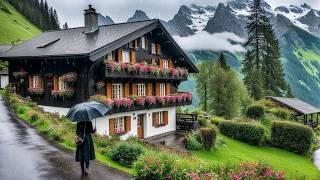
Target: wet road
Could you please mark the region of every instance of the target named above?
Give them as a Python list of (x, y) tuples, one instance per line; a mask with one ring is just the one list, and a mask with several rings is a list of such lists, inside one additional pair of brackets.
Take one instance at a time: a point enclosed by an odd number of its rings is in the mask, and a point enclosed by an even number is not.
[(88, 177), (81, 177), (81, 172), (79, 164), (74, 161), (74, 152), (65, 151), (51, 144), (40, 136), (35, 130), (24, 123), (11, 117), (1, 97), (0, 98), (0, 180), (27, 180), (48, 179), (52, 180), (69, 179), (75, 180), (78, 179), (88, 179), (92, 180), (99, 179), (99, 180), (106, 179), (115, 180), (130, 179), (127, 175), (114, 169), (105, 166), (95, 161), (91, 161), (91, 171)]

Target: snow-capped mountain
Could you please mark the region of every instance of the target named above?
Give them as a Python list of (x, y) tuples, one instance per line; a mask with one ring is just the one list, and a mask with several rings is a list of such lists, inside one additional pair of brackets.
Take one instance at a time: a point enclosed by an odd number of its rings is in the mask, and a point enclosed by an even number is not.
[(127, 22), (139, 21), (144, 20), (148, 20), (150, 19), (146, 14), (144, 11), (140, 10), (136, 10), (133, 16), (129, 18), (128, 18)]

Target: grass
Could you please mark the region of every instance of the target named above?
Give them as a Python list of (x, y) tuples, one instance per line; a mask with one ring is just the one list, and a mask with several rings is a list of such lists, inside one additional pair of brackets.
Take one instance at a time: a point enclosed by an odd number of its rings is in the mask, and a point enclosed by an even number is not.
[(194, 151), (192, 154), (201, 159), (209, 161), (214, 164), (221, 164), (234, 163), (246, 161), (251, 162), (257, 162), (262, 161), (268, 164), (275, 169), (285, 171), (287, 174), (287, 178), (300, 176), (305, 176), (308, 180), (316, 177), (320, 177), (320, 172), (313, 164), (310, 158), (289, 152), (280, 149), (269, 147), (262, 147), (249, 145), (222, 135), (218, 136), (222, 136), (226, 143), (217, 148), (217, 149), (210, 152), (202, 151)]
[(14, 44), (18, 43), (22, 41), (28, 40), (35, 36), (40, 34), (42, 30), (40, 30), (29, 21), (22, 15), (12, 6), (7, 2), (3, 0), (0, 0), (0, 44)]

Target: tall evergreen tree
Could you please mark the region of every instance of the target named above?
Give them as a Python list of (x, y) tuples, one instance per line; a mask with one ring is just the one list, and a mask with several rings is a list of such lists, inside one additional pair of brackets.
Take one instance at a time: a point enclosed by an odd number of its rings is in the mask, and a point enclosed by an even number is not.
[(226, 70), (229, 70), (230, 68), (226, 61), (223, 53), (220, 53), (219, 59), (218, 60), (220, 64), (221, 67)]
[(247, 30), (248, 36), (248, 42), (246, 43), (247, 51), (245, 58), (243, 62), (243, 66), (242, 71), (244, 75), (244, 81), (249, 91), (250, 95), (256, 99), (259, 99), (263, 97), (264, 92), (269, 92), (265, 94), (270, 94), (272, 91), (272, 94), (279, 96), (283, 95), (286, 91), (287, 86), (285, 80), (282, 65), (280, 58), (281, 56), (279, 43), (273, 30), (270, 21), (266, 15), (264, 10), (261, 6), (261, 0), (254, 0), (254, 3), (250, 11), (250, 15), (248, 18)]

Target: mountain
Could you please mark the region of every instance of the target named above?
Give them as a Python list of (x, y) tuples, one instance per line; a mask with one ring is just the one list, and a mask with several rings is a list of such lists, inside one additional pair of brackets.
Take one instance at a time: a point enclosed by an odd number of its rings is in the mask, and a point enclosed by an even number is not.
[(150, 19), (146, 14), (145, 12), (140, 10), (136, 10), (133, 16), (129, 18), (128, 18), (127, 22), (140, 21), (144, 20), (148, 20)]
[(42, 32), (41, 31), (22, 15), (11, 5), (8, 2), (4, 1), (0, 1), (0, 44), (10, 44), (17, 43), (30, 39), (35, 36), (40, 34)]
[(108, 16), (106, 16), (106, 17), (99, 13), (98, 14), (98, 24), (99, 26), (104, 25), (114, 24), (114, 21)]

